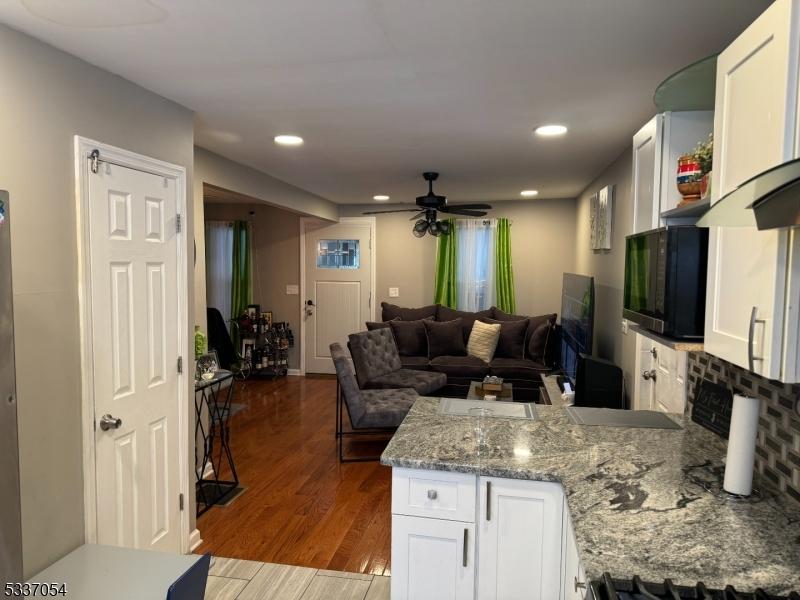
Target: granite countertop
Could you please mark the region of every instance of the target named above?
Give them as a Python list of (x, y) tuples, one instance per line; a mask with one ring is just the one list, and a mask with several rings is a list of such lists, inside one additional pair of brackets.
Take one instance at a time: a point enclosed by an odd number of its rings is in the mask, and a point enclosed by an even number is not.
[(667, 430), (579, 426), (571, 423), (562, 407), (538, 405), (536, 421), (498, 418), (487, 419), (486, 445), (481, 449), (476, 442), (472, 418), (437, 415), (438, 398), (422, 398), (417, 401), (381, 456), (382, 464), (399, 467), (453, 471), (508, 478), (558, 482), (564, 486), (579, 551), (588, 579), (599, 578), (605, 571), (620, 579), (640, 575), (643, 580), (659, 582), (668, 577), (676, 584), (692, 585), (701, 580), (710, 588), (731, 584), (745, 592), (761, 587), (774, 595), (800, 589), (800, 507), (770, 491), (747, 499), (734, 499), (721, 491), (726, 442), (683, 416), (672, 415), (684, 430)]

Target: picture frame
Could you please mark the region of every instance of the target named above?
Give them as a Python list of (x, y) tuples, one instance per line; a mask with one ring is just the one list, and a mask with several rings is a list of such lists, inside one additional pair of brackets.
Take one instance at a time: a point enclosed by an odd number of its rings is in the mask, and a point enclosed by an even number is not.
[(197, 358), (195, 365), (195, 381), (207, 381), (213, 379), (217, 371), (220, 369), (218, 356), (216, 350), (211, 350)]
[(596, 222), (597, 232), (595, 238), (597, 244), (595, 248), (601, 250), (610, 250), (612, 245), (612, 226), (614, 185), (608, 185), (601, 189), (597, 194), (597, 215)]
[(261, 318), (264, 328), (267, 330), (271, 329), (273, 325), (273, 311), (262, 311), (261, 314)]
[(589, 198), (589, 206), (590, 210), (589, 217), (590, 243), (590, 247), (592, 250), (597, 249), (597, 228), (598, 206), (598, 194), (596, 193)]

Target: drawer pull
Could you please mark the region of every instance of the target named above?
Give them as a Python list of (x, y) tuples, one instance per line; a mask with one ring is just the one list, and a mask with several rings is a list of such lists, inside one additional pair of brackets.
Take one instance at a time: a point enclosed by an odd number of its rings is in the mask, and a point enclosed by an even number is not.
[(463, 554), (462, 563), (463, 567), (467, 567), (468, 563), (468, 529), (464, 528), (463, 545)]
[(574, 578), (574, 591), (577, 593), (579, 589), (586, 589), (586, 583), (584, 582), (580, 582), (577, 577), (576, 575)]
[(430, 489), (427, 491), (427, 495), (428, 499), (432, 500), (436, 500), (438, 496), (438, 492), (434, 489)]

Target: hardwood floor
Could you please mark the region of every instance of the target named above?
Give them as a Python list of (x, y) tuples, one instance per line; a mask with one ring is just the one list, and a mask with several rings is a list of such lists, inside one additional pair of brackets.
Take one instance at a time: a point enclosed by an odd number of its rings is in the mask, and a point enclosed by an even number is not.
[[(197, 520), (203, 543), (195, 552), (209, 552), (217, 556), (376, 575), (390, 575), (391, 471), (377, 462), (339, 464), (335, 436), (335, 378), (326, 376), (286, 377), (275, 382), (258, 380), (236, 383), (233, 402), (245, 407), (231, 417), (231, 446), (240, 481), (247, 490), (227, 507), (213, 507)], [(351, 453), (379, 454), (386, 441), (350, 441)]]

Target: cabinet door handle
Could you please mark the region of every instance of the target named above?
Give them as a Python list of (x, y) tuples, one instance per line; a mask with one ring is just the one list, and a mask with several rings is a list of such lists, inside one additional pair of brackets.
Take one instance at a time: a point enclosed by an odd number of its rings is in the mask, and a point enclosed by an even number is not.
[(491, 494), (491, 482), (487, 480), (486, 487), (486, 520), (489, 521), (491, 520), (491, 510), (490, 506)]
[(748, 340), (748, 359), (749, 369), (751, 372), (755, 372), (754, 363), (756, 361), (762, 361), (764, 360), (763, 356), (754, 356), (754, 343), (755, 327), (756, 323), (766, 324), (765, 320), (756, 318), (757, 312), (757, 307), (753, 306), (752, 308), (749, 327)]
[(465, 528), (463, 538), (463, 552), (462, 563), (463, 567), (467, 567), (468, 563), (468, 530), (469, 529)]

